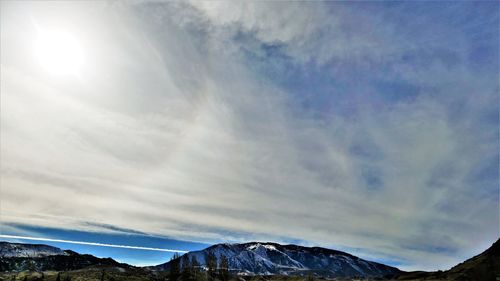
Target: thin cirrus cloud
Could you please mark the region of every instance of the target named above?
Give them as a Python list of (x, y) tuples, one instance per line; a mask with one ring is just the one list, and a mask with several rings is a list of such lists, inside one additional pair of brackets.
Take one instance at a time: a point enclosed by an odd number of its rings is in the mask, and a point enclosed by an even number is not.
[[(497, 98), (498, 48), (498, 9), (492, 9), (497, 3), (424, 3), (257, 2), (251, 3), (205, 2), (184, 3), (147, 1), (128, 3), (2, 3), (1, 142), (2, 222), (89, 230), (89, 222), (179, 239), (206, 242), (257, 240), (293, 241), (344, 249), (366, 258), (398, 261), (403, 269), (443, 269), (479, 252), (498, 237), (498, 105)], [(30, 17), (42, 26), (66, 26), (76, 33), (84, 46), (86, 61), (78, 80), (49, 78), (29, 57)]]
[(181, 253), (185, 253), (188, 251), (183, 250), (179, 250), (159, 248), (149, 247), (138, 246), (122, 245), (102, 243), (93, 242), (79, 241), (59, 239), (48, 238), (38, 237), (32, 237), (13, 235), (6, 235), (0, 234), (0, 238), (24, 240), (35, 241), (53, 242), (62, 243), (73, 244), (93, 246), (105, 247), (118, 248), (136, 250), (158, 251), (162, 252)]

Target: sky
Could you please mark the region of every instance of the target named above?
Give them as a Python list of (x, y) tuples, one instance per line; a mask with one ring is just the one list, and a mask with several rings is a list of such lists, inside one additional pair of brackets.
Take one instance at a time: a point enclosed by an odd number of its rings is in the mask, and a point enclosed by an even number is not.
[[(225, 1), (70, 1), (2, 1), (0, 12), (0, 235), (13, 235), (191, 251), (221, 242), (270, 241), (333, 248), (409, 270), (432, 270), (448, 268), (488, 248), (499, 236), (499, 10), (499, 2), (433, 1), (370, 2), (284, 1), (233, 2)], [(50, 244), (140, 265), (155, 264), (168, 260), (173, 253), (82, 245), (46, 241)]]

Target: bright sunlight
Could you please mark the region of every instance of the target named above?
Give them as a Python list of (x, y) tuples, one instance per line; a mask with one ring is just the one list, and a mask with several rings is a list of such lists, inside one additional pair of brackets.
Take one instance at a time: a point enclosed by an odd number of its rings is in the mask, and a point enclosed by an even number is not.
[(70, 33), (58, 31), (40, 31), (35, 45), (37, 58), (43, 68), (51, 74), (56, 75), (77, 75), (84, 62), (84, 56), (81, 46), (74, 36)]

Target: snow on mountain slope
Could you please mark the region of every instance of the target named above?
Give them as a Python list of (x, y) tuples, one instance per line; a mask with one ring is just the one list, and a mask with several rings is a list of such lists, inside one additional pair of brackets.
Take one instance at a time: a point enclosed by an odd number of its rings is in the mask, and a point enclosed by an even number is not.
[(70, 250), (63, 250), (53, 246), (34, 244), (23, 244), (4, 242), (0, 242), (0, 272), (25, 271), (25, 270), (36, 271), (45, 271), (49, 270), (60, 271), (65, 271), (81, 269), (93, 266), (103, 266), (117, 268), (122, 268), (126, 269), (131, 267), (126, 264), (121, 264), (110, 258), (100, 258), (87, 254), (80, 254)]
[[(311, 248), (294, 245), (282, 245), (275, 243), (271, 243), (251, 242), (253, 243), (235, 244), (220, 244), (214, 245), (206, 249), (199, 251), (190, 252), (184, 255), (191, 259), (194, 255), (202, 266), (206, 265), (205, 258), (209, 252), (215, 254), (218, 260), (223, 253), (228, 259), (230, 270), (238, 274), (259, 275), (272, 275), (276, 274), (285, 275), (301, 275), (311, 273), (325, 277), (347, 277), (360, 276), (367, 277), (391, 275), (400, 272), (397, 268), (392, 267), (378, 263), (364, 260), (344, 252), (316, 247)], [(153, 268), (157, 270), (169, 270), (169, 263), (164, 263)]]
[(36, 244), (25, 244), (4, 242), (0, 242), (0, 257), (10, 258), (11, 257), (42, 257), (58, 255), (69, 255), (65, 251), (59, 248), (46, 245)]

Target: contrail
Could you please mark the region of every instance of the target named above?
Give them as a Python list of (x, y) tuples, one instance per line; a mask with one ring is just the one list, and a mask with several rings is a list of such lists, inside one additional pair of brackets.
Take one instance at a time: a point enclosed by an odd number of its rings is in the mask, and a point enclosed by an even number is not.
[(140, 250), (159, 251), (165, 252), (182, 253), (187, 253), (188, 251), (183, 250), (179, 250), (159, 248), (147, 247), (137, 246), (121, 245), (101, 243), (90, 242), (80, 241), (67, 240), (47, 238), (31, 237), (26, 236), (8, 235), (4, 235), (0, 234), (0, 238), (6, 238), (15, 239), (28, 240), (41, 241), (54, 242), (74, 244), (85, 245), (98, 246), (105, 247), (120, 248)]

